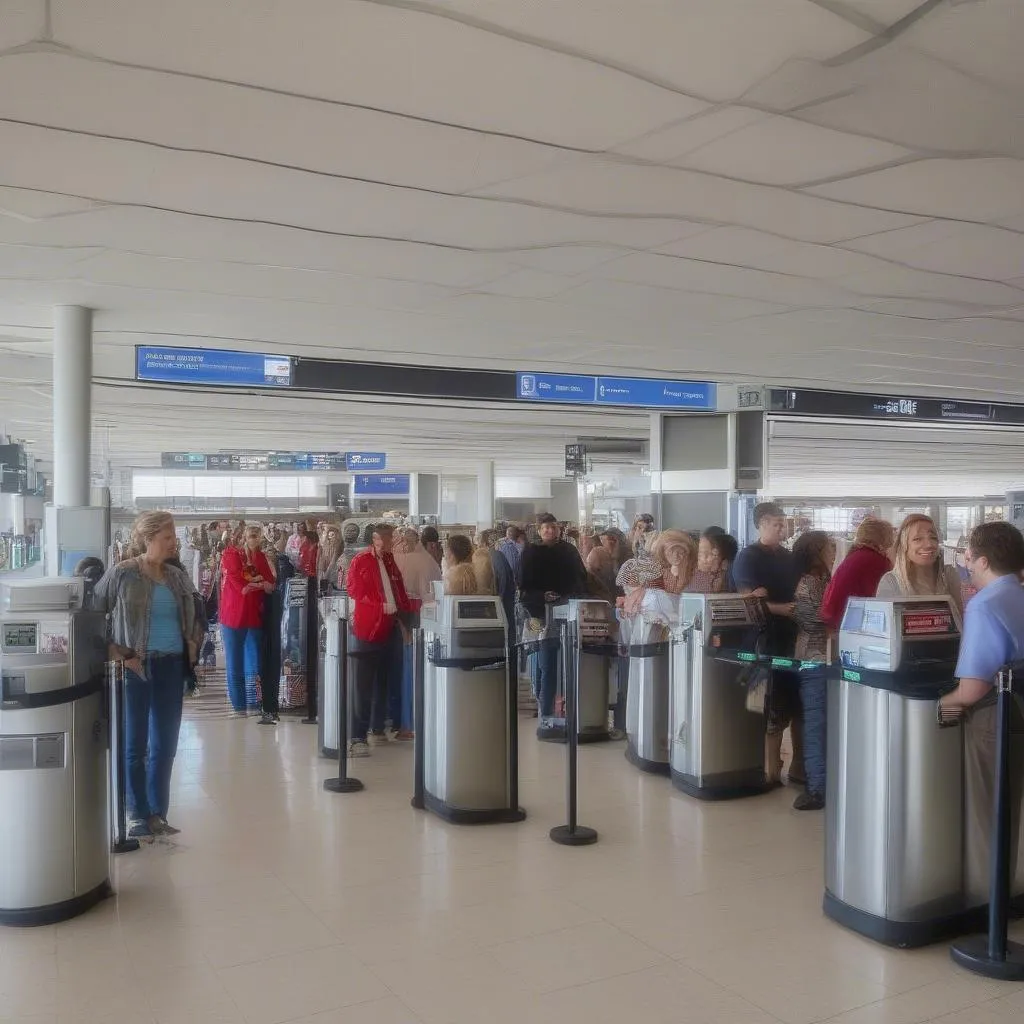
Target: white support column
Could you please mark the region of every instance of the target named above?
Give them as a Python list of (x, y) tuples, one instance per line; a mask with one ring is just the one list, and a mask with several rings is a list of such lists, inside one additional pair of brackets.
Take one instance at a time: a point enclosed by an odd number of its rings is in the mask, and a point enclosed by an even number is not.
[(53, 361), (53, 382), (54, 473), (53, 484), (54, 506), (59, 507), (87, 507), (90, 501), (91, 378), (92, 374), (92, 310), (78, 306), (55, 306), (54, 311)]
[(408, 515), (411, 517), (419, 515), (419, 474), (414, 472), (409, 474)]
[(477, 471), (477, 533), (493, 528), (495, 512), (495, 496), (494, 463), (490, 462), (479, 463)]

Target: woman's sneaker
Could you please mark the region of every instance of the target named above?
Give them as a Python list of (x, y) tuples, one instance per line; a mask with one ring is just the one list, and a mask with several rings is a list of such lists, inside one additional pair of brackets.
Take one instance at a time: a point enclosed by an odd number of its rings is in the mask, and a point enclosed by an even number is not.
[(349, 757), (354, 758), (362, 758), (369, 757), (371, 752), (368, 743), (363, 740), (353, 740), (349, 746)]
[(278, 724), (280, 720), (278, 715), (264, 712), (259, 719), (257, 724), (262, 725), (273, 725)]

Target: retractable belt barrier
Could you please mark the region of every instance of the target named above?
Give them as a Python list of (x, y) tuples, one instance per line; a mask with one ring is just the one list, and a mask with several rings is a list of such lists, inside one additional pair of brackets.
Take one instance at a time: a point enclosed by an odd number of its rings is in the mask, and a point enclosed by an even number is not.
[(324, 780), (323, 789), (328, 792), (337, 793), (350, 793), (364, 790), (364, 785), (361, 780), (348, 775), (348, 722), (349, 700), (348, 673), (348, 623), (346, 619), (336, 618), (333, 624), (338, 631), (338, 646), (337, 723), (338, 775)]

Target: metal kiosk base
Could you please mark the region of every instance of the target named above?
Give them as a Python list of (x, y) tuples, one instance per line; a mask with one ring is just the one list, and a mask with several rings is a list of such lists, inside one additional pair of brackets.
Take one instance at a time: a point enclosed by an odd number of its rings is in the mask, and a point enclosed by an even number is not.
[(759, 778), (747, 772), (725, 773), (702, 780), (672, 769), (670, 774), (673, 786), (688, 795), (697, 799), (709, 801), (729, 800), (761, 795), (777, 788), (778, 784), (769, 782), (762, 771)]
[(46, 906), (9, 910), (0, 909), (0, 925), (16, 927), (33, 927), (50, 925), (69, 920), (86, 912), (113, 894), (113, 890), (108, 879), (93, 889), (74, 898)]
[(643, 772), (656, 775), (669, 776), (670, 772), (670, 764), (666, 762), (654, 761), (641, 757), (632, 742), (627, 738), (625, 757), (630, 763)]
[(475, 825), (501, 823), (516, 823), (525, 820), (527, 814), (523, 808), (501, 808), (478, 810), (469, 810), (452, 807), (428, 792), (424, 792), (424, 808), (430, 811), (449, 823), (463, 825)]

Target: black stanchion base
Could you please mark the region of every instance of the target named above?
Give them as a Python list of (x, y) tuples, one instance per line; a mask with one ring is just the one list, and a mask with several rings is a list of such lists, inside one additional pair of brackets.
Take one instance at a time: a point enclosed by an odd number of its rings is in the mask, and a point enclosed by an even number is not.
[(111, 852), (115, 854), (125, 853), (138, 851), (141, 847), (140, 841), (136, 839), (127, 839), (111, 844)]
[(596, 830), (583, 826), (578, 826), (574, 829), (567, 825), (553, 827), (549, 833), (550, 840), (560, 845), (573, 846), (593, 845), (598, 839), (598, 834)]
[(310, 725), (317, 725), (318, 721), (317, 717), (306, 717), (300, 720), (301, 724)]
[[(568, 734), (564, 719), (553, 719), (550, 724), (537, 726), (536, 736), (539, 741), (563, 744), (567, 742)], [(582, 729), (578, 735), (578, 743), (583, 744), (603, 742), (611, 741), (611, 734), (608, 730), (592, 729)]]
[(977, 935), (959, 941), (951, 949), (951, 959), (965, 969), (982, 976), (996, 980), (1024, 982), (1024, 946), (1013, 942), (1007, 942), (1005, 959), (995, 960), (989, 956), (988, 939), (987, 935)]
[(365, 788), (363, 782), (357, 779), (350, 777), (343, 778), (335, 777), (324, 780), (323, 785), (323, 789), (328, 792), (337, 793), (348, 793), (361, 791)]

